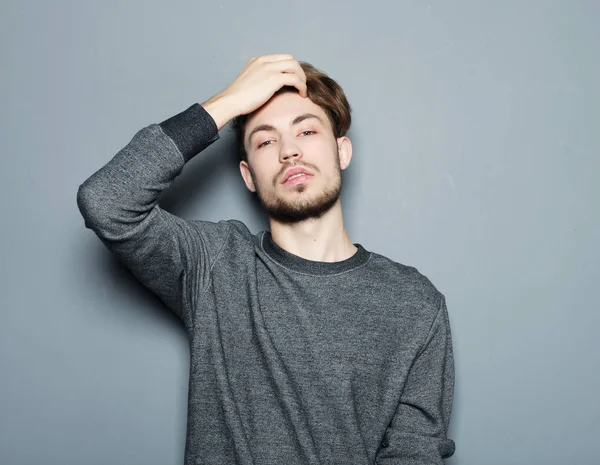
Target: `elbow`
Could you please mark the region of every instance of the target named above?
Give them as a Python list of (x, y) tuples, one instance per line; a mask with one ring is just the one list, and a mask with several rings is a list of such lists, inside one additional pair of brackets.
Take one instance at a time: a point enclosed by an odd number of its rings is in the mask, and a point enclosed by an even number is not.
[(107, 201), (103, 200), (103, 197), (91, 188), (87, 183), (83, 183), (78, 189), (76, 197), (76, 202), (80, 213), (84, 220), (85, 227), (92, 230), (97, 234), (102, 237), (107, 234), (107, 231), (111, 229), (111, 223), (115, 220), (112, 220), (110, 215), (111, 209)]
[(99, 203), (98, 198), (94, 194), (87, 184), (85, 182), (80, 185), (77, 192), (76, 199), (77, 206), (82, 216), (86, 222), (86, 227), (89, 227), (88, 223), (94, 216), (98, 214), (99, 210)]

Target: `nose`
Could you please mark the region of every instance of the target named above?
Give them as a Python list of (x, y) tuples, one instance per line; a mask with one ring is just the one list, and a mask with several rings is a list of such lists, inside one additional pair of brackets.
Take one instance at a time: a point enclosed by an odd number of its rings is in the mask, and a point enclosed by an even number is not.
[(293, 139), (289, 139), (283, 138), (281, 142), (281, 146), (279, 158), (280, 162), (284, 163), (287, 161), (294, 159), (298, 159), (302, 158), (302, 153), (300, 149)]

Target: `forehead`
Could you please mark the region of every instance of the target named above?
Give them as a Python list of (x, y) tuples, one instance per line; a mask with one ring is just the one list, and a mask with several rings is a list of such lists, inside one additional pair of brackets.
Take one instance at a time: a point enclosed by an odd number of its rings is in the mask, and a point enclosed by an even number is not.
[[(283, 129), (289, 127), (294, 119), (301, 114), (310, 113), (320, 117), (323, 122), (329, 127), (330, 125), (326, 114), (324, 110), (309, 99), (299, 96), (297, 92), (284, 92), (272, 98), (266, 103), (252, 114), (247, 121), (245, 130), (246, 139), (255, 127), (262, 125), (269, 125)], [(308, 121), (317, 122), (319, 121), (313, 118)]]

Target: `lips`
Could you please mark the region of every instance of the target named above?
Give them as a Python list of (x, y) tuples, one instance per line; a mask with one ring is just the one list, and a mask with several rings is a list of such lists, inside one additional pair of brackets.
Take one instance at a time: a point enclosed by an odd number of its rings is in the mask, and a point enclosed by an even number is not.
[(296, 168), (291, 168), (285, 173), (282, 181), (281, 184), (283, 184), (288, 181), (290, 177), (301, 173), (310, 176), (314, 175), (311, 172), (304, 168), (300, 167), (294, 167)]

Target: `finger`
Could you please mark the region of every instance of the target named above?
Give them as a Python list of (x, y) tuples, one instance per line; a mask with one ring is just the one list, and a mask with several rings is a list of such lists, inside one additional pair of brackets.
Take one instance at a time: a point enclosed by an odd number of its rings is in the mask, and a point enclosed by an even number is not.
[(296, 61), (297, 65), (298, 73), (302, 79), (305, 83), (307, 82), (307, 78), (303, 68), (302, 67), (300, 63)]
[(265, 66), (276, 73), (298, 73), (298, 66), (296, 60), (290, 59), (285, 60), (277, 61), (265, 63), (264, 67)]
[(280, 80), (282, 86), (289, 86), (294, 87), (298, 90), (300, 95), (304, 97), (307, 95), (307, 88), (306, 84), (301, 77), (294, 73), (282, 73)]
[(300, 93), (301, 96), (306, 97), (307, 97), (307, 80), (306, 75), (300, 63), (296, 60), (292, 60), (293, 62), (292, 64), (293, 70), (292, 72), (296, 74), (299, 78), (301, 82), (302, 86), (301, 85), (302, 89), (299, 89)]
[(293, 59), (291, 60), (283, 60), (281, 61), (268, 63), (266, 66), (270, 67), (274, 70), (279, 73), (294, 73), (298, 75), (306, 83), (306, 75), (300, 64), (297, 60)]
[(265, 62), (276, 62), (284, 60), (289, 60), (294, 58), (291, 54), (267, 54), (269, 55), (265, 55), (257, 57), (258, 60)]

